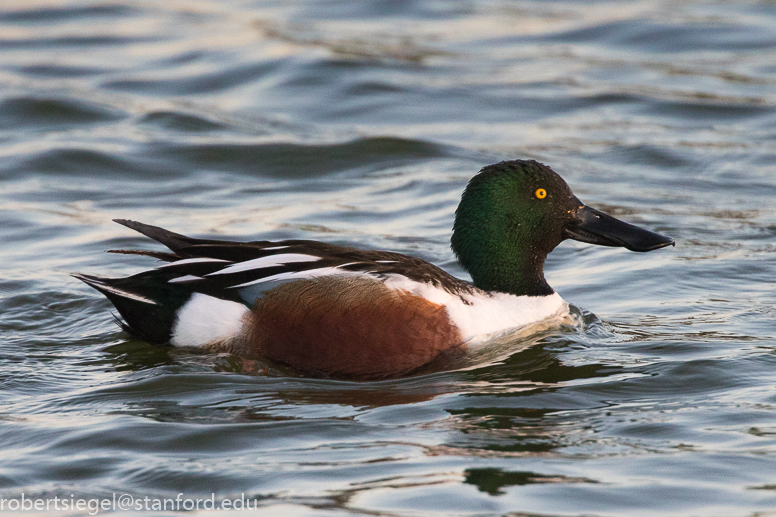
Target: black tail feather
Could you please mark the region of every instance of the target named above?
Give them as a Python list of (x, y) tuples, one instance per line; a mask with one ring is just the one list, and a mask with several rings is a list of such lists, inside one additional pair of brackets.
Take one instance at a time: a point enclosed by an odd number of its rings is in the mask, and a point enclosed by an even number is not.
[(131, 250), (116, 249), (112, 250), (107, 250), (108, 253), (149, 256), (164, 261), (171, 262), (185, 258), (180, 255), (173, 253), (161, 252), (146, 250)]
[(134, 331), (127, 324), (127, 323), (114, 313), (111, 313), (115, 323), (124, 331), (130, 334), (135, 335)]
[(124, 278), (111, 279), (77, 273), (71, 275), (84, 282), (107, 297), (116, 308), (124, 320), (121, 328), (152, 344), (168, 343), (177, 315), (177, 311), (190, 297), (191, 293), (179, 287), (159, 281), (153, 271)]
[(176, 253), (182, 248), (200, 244), (211, 244), (222, 243), (224, 241), (191, 238), (159, 227), (125, 219), (114, 219), (113, 221), (136, 231), (166, 246), (171, 250)]

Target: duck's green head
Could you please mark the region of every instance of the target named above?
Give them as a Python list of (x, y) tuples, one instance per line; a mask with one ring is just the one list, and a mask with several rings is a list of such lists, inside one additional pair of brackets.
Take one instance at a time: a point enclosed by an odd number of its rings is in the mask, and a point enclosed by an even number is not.
[(554, 292), (544, 278), (543, 267), (547, 254), (566, 238), (607, 246), (621, 246), (633, 251), (648, 251), (675, 244), (671, 238), (629, 224), (584, 205), (573, 193), (564, 180), (548, 166), (532, 160), (516, 160), (503, 162), (485, 167), (471, 179), (464, 192), (456, 213), (452, 239), (452, 248), (462, 265), (471, 275), (475, 285), (484, 290), (506, 292), (518, 295), (546, 295)]

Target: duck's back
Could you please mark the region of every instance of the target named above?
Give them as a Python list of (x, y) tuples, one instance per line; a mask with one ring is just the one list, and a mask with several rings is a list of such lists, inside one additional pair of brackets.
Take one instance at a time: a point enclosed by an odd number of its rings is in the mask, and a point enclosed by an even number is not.
[(127, 278), (109, 279), (80, 274), (74, 275), (107, 296), (122, 315), (124, 329), (150, 342), (226, 350), (247, 357), (265, 357), (302, 370), (338, 377), (381, 378), (403, 375), (460, 346), (466, 340), (443, 301), (456, 300), (465, 306), (465, 297), (479, 290), (420, 259), (396, 253), (349, 248), (313, 241), (295, 240), (275, 242), (261, 241), (244, 243), (195, 239), (137, 222), (120, 220), (124, 224), (166, 245), (172, 253), (123, 249), (116, 252), (148, 255), (168, 262), (156, 268)]

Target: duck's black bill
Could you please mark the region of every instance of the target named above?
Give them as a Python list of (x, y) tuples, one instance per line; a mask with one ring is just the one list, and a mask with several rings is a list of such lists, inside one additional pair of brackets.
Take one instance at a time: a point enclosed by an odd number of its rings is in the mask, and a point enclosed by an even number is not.
[(577, 212), (576, 221), (566, 228), (566, 236), (577, 241), (605, 246), (624, 247), (629, 250), (639, 252), (644, 252), (675, 245), (674, 239), (622, 221), (607, 214), (584, 205)]

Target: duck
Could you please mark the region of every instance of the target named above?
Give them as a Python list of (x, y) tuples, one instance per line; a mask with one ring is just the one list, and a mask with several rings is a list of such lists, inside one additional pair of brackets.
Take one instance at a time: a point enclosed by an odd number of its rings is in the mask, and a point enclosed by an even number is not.
[(450, 248), (472, 280), (459, 279), (427, 261), (395, 252), (354, 248), (309, 240), (258, 241), (245, 242), (192, 238), (159, 227), (125, 219), (113, 220), (165, 246), (169, 251), (135, 250), (108, 250), (114, 253), (143, 255), (164, 261), (160, 266), (120, 279), (76, 273), (72, 275), (106, 296), (122, 317), (116, 319), (126, 332), (149, 343), (230, 353), (249, 359), (268, 360), (314, 376), (351, 380), (380, 380), (406, 376), (443, 357), (463, 353), (474, 342), (502, 332), (539, 322), (569, 310), (568, 305), (547, 282), (543, 272), (546, 256), (565, 239), (645, 253), (676, 244), (672, 238), (622, 221), (582, 203), (563, 179), (550, 167), (535, 160), (511, 160), (485, 166), (468, 182), (455, 213)]

